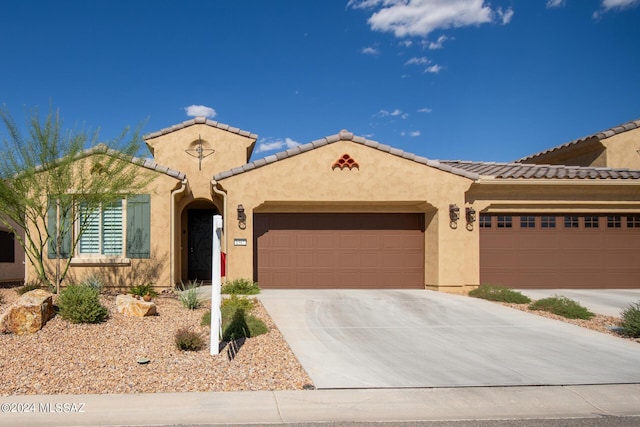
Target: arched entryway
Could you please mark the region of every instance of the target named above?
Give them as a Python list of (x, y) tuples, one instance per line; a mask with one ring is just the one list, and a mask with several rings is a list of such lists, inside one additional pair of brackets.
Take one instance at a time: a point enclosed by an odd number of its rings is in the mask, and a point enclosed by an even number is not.
[(191, 281), (195, 280), (202, 281), (211, 281), (213, 216), (219, 214), (219, 210), (211, 201), (203, 200), (196, 200), (185, 207), (182, 214), (183, 233), (182, 246), (183, 261), (182, 264), (182, 278)]

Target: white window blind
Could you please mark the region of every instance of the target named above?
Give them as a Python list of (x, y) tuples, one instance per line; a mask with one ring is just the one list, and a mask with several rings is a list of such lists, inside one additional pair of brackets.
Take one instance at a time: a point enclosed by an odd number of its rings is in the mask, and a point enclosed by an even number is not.
[(80, 221), (83, 226), (83, 231), (79, 241), (79, 254), (84, 255), (121, 255), (123, 252), (123, 212), (122, 199), (111, 204), (92, 210), (82, 205), (79, 206)]

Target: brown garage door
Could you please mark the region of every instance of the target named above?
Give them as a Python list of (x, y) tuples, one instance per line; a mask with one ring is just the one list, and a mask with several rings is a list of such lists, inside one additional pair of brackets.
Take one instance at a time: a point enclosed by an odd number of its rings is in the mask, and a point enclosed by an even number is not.
[(424, 288), (424, 214), (280, 213), (254, 214), (255, 246), (256, 253), (254, 270), (255, 280), (264, 288)]
[(510, 215), (490, 216), (480, 216), (480, 279), (482, 284), (494, 284), (517, 288), (640, 288), (640, 215), (572, 215), (559, 216), (515, 216)]

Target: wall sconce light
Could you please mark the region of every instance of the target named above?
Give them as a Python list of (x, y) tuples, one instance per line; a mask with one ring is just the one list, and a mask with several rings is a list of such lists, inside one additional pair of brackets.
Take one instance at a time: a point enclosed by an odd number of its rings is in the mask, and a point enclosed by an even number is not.
[(237, 211), (237, 215), (238, 225), (240, 229), (245, 229), (246, 227), (246, 216), (244, 208), (242, 204), (238, 204)]
[(449, 207), (450, 227), (453, 228), (457, 228), (457, 222), (460, 217), (460, 210), (458, 206), (454, 204), (450, 204)]
[(474, 208), (472, 207), (467, 207), (466, 210), (466, 219), (467, 223), (474, 223), (476, 220), (476, 212)]

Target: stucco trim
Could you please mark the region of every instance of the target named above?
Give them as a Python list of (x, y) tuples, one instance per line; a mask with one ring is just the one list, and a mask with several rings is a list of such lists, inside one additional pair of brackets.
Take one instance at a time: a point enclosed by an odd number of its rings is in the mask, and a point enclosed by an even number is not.
[(294, 157), (300, 154), (340, 141), (348, 141), (382, 151), (391, 155), (403, 158), (418, 163), (473, 180), (477, 179), (481, 176), (476, 173), (468, 171), (443, 163), (400, 150), (363, 137), (356, 136), (352, 133), (342, 129), (340, 133), (328, 136), (266, 157), (233, 169), (216, 174), (213, 178), (216, 182), (242, 173), (265, 166), (272, 163)]
[(573, 147), (584, 144), (586, 142), (592, 140), (600, 141), (619, 134), (635, 129), (640, 128), (640, 119), (635, 119), (637, 120), (630, 121), (606, 130), (602, 131), (577, 139), (555, 147), (550, 148), (541, 152), (535, 153), (517, 160), (515, 162), (525, 162), (550, 153), (565, 149), (569, 147)]

